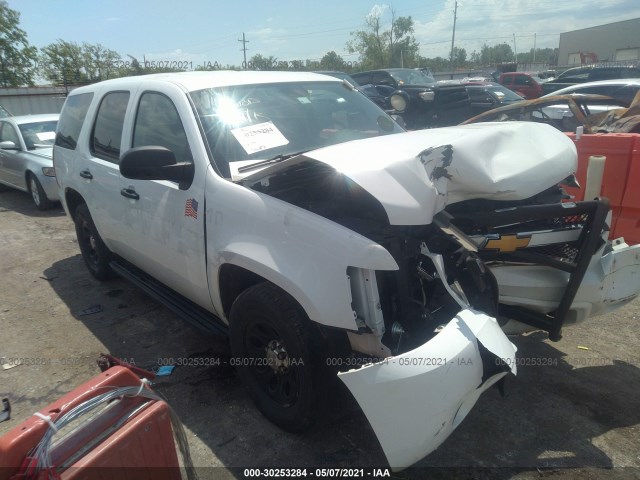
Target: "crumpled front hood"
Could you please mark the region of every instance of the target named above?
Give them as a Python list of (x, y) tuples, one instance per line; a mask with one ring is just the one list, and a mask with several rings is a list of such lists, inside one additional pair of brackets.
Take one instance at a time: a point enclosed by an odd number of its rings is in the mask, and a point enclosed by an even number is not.
[(382, 204), (392, 225), (422, 225), (431, 223), (433, 216), (449, 204), (471, 199), (520, 200), (531, 197), (556, 184), (575, 172), (577, 163), (577, 155), (574, 143), (563, 133), (547, 125), (528, 122), (507, 122), (503, 123), (487, 123), (423, 130), (348, 142), (308, 152), (303, 156), (264, 169), (252, 178), (265, 177), (283, 172), (303, 161), (314, 160), (324, 163), (352, 180), (372, 195)]
[(391, 225), (418, 225), (431, 223), (433, 216), (448, 204), (476, 198), (499, 200), (522, 200), (541, 192), (575, 172), (577, 160), (576, 146), (566, 135), (547, 125), (527, 122), (491, 123), (424, 130), (345, 143), (310, 152), (304, 156), (326, 163), (353, 180), (379, 200), (387, 212)]

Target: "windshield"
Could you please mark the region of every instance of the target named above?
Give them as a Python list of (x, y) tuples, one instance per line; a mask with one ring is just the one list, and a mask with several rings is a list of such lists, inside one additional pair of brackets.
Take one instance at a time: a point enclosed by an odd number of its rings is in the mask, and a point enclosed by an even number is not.
[(32, 149), (38, 147), (48, 147), (54, 145), (57, 121), (48, 121), (28, 123), (19, 125), (20, 132), (28, 149)]
[(435, 79), (427, 74), (420, 70), (408, 69), (397, 69), (388, 71), (390, 74), (398, 83), (410, 85), (429, 85), (435, 83)]
[(495, 86), (488, 86), (487, 89), (490, 93), (496, 97), (499, 101), (503, 102), (518, 101), (523, 100), (523, 97), (508, 89), (503, 87)]
[(206, 89), (190, 93), (195, 105), (215, 162), (224, 176), (230, 176), (229, 163), (251, 160), (260, 160), (281, 157), (347, 141), (402, 132), (401, 128), (377, 106), (363, 95), (337, 82), (305, 82), (244, 85)]

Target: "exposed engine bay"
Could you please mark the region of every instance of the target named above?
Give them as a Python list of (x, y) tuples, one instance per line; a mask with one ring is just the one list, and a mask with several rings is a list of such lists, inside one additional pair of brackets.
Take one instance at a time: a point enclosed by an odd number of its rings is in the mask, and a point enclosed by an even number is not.
[[(399, 266), (399, 271), (379, 271), (375, 273), (380, 307), (385, 326), (376, 327), (355, 297), (353, 304), (360, 333), (375, 333), (394, 355), (413, 349), (431, 339), (463, 307), (446, 289), (441, 279), (442, 275), (428, 254), (441, 255), (447, 285), (469, 305), (492, 316), (497, 316), (498, 294), (496, 280), (476, 254), (463, 246), (434, 223), (421, 226), (402, 226), (390, 225), (386, 213), (379, 201), (352, 180), (326, 165), (308, 158), (282, 173), (247, 184), (253, 189), (277, 198), (334, 221), (376, 242), (389, 251)], [(350, 267), (347, 272), (352, 282), (352, 295), (358, 291), (353, 279), (359, 269)]]

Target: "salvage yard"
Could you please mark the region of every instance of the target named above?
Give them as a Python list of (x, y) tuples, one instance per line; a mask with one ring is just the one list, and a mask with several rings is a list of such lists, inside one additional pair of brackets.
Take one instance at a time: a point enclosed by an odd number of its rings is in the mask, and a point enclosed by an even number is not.
[[(383, 453), (370, 426), (346, 390), (336, 386), (328, 418), (303, 436), (285, 433), (265, 419), (253, 405), (231, 368), (225, 339), (203, 335), (122, 279), (101, 284), (92, 278), (83, 264), (72, 223), (60, 207), (44, 212), (37, 211), (27, 194), (11, 190), (0, 191), (0, 272), (3, 282), (0, 306), (0, 398), (9, 398), (12, 408), (11, 420), (0, 423), (0, 436), (37, 411), (98, 373), (96, 360), (102, 352), (133, 361), (139, 367), (152, 368), (171, 363), (179, 364), (170, 376), (158, 378), (154, 388), (168, 399), (183, 423), (200, 478), (241, 477), (246, 467), (385, 467)], [(506, 399), (495, 388), (484, 394), (464, 422), (438, 450), (405, 472), (392, 475), (398, 478), (604, 478), (640, 478), (640, 332), (640, 299), (611, 314), (589, 320), (583, 325), (565, 327), (563, 340), (553, 344), (540, 332), (511, 338), (518, 348), (518, 377), (506, 379)]]

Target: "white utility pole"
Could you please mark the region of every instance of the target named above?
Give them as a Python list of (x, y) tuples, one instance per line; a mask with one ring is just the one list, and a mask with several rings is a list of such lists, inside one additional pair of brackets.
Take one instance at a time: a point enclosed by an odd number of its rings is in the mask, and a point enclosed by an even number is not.
[(453, 30), (451, 47), (450, 64), (450, 69), (452, 73), (454, 69), (454, 67), (453, 69), (454, 57), (454, 47), (455, 33), (457, 14), (457, 8), (458, 4), (457, 0), (455, 1), (454, 16)]

